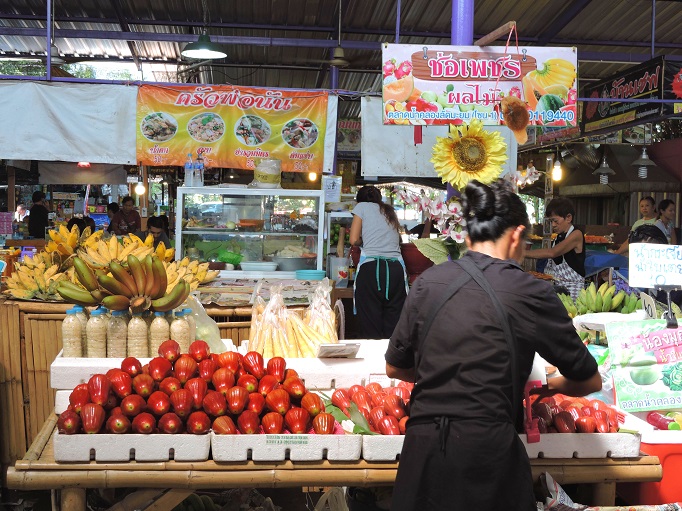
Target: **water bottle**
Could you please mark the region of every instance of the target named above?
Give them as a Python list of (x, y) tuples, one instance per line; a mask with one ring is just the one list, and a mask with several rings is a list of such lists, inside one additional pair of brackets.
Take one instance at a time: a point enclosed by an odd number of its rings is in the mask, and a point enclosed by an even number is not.
[(184, 187), (191, 187), (195, 186), (194, 173), (194, 166), (192, 160), (192, 154), (188, 152), (187, 159), (185, 165), (185, 174)]
[(200, 152), (197, 155), (196, 162), (194, 166), (194, 186), (204, 186), (204, 167), (203, 158)]

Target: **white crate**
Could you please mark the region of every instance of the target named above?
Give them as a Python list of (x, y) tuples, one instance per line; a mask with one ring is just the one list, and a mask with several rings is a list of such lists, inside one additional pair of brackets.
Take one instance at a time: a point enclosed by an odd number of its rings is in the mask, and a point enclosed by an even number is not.
[(55, 431), (54, 438), (54, 457), (57, 462), (87, 462), (91, 460), (91, 452), (94, 452), (94, 460), (100, 462), (126, 462), (131, 460), (149, 462), (162, 462), (172, 459), (183, 462), (196, 461), (205, 461), (209, 458), (210, 444), (210, 435), (194, 435), (185, 433), (176, 435), (156, 434), (145, 435), (139, 434), (83, 434), (65, 435)]
[(404, 441), (405, 435), (364, 435), (362, 439), (362, 453), (363, 459), (370, 461), (394, 461), (398, 459), (400, 455)]
[(286, 434), (220, 435), (211, 433), (211, 445), (213, 461), (230, 462), (245, 461), (249, 459), (256, 461), (281, 461), (288, 459), (295, 461), (317, 461), (325, 459), (332, 461), (351, 461), (360, 459), (361, 455), (362, 439), (360, 435), (328, 435), (306, 434)]

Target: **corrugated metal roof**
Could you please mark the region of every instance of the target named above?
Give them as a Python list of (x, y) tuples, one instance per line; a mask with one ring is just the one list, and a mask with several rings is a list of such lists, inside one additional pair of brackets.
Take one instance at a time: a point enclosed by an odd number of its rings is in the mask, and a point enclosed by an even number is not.
[[(54, 0), (55, 43), (67, 62), (119, 59), (140, 62), (165, 62), (179, 72), (194, 63), (182, 59), (180, 52), (185, 43), (194, 40), (205, 25), (212, 39), (226, 46), (228, 57), (178, 75), (170, 71), (166, 76), (186, 80), (242, 85), (301, 88), (331, 88), (331, 74), (327, 63), (338, 40), (338, 0), (251, 0), (240, 2), (204, 0), (208, 10), (203, 10), (201, 0)], [(482, 37), (510, 20), (516, 20), (520, 45), (578, 46), (580, 84), (605, 77), (651, 57), (652, 12), (655, 8), (655, 55), (682, 55), (682, 5), (679, 1), (647, 0), (573, 0), (569, 2), (554, 0), (474, 0), (474, 38)], [(381, 41), (396, 42), (396, 14), (400, 5), (400, 42), (410, 44), (450, 44), (451, 0), (342, 0), (342, 44), (349, 67), (339, 69), (338, 89), (378, 93), (381, 82)], [(46, 50), (46, 0), (4, 0), (0, 5), (0, 52), (27, 56), (44, 55)], [(359, 102), (343, 101), (341, 115), (358, 116)], [(158, 72), (153, 76), (163, 78), (166, 73)]]

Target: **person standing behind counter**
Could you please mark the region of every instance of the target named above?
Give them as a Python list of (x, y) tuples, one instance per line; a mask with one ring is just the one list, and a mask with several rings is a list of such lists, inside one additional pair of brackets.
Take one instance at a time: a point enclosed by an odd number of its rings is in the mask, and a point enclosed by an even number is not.
[(123, 235), (138, 232), (141, 228), (141, 219), (139, 213), (134, 210), (134, 199), (130, 196), (125, 196), (122, 201), (122, 206), (120, 210), (115, 213), (111, 221), (113, 232), (117, 235)]
[(407, 293), (407, 276), (400, 249), (399, 221), (394, 208), (383, 202), (380, 190), (373, 186), (364, 186), (357, 193), (357, 204), (351, 212), (353, 216), (349, 238), (350, 244), (362, 247), (354, 285), (354, 304), (363, 338), (372, 339), (386, 339), (391, 335), (400, 315)]
[(147, 224), (147, 231), (139, 231), (135, 234), (144, 241), (150, 233), (154, 238), (153, 245), (155, 249), (161, 241), (167, 249), (171, 247), (169, 238), (166, 234), (162, 218), (156, 216), (148, 217)]
[(31, 237), (38, 239), (45, 239), (46, 234), (45, 230), (49, 225), (48, 209), (45, 205), (45, 194), (41, 191), (37, 191), (33, 193), (32, 198), (33, 205), (28, 218), (28, 232)]
[(596, 362), (578, 337), (571, 320), (552, 287), (524, 272), (520, 266), (529, 222), (525, 205), (505, 182), (499, 181), (488, 186), (472, 180), (464, 190), (463, 213), (467, 221), (467, 251), (459, 261), (450, 261), (428, 269), (414, 283), (385, 354), (387, 376), (415, 383), (410, 402), (410, 413), (392, 498), (391, 511), (480, 510), (530, 511), (536, 509), (530, 462), (516, 429), (522, 427), (522, 391), (531, 371), (535, 351), (559, 369), (562, 375), (548, 380), (548, 385), (538, 392), (541, 396), (559, 392), (576, 397), (600, 390), (601, 381)]
[(531, 250), (526, 252), (525, 256), (532, 259), (549, 258), (545, 271), (548, 275), (553, 275), (555, 279), (555, 284), (566, 288), (574, 301), (585, 284), (585, 245), (583, 232), (573, 225), (575, 210), (571, 200), (559, 197), (551, 200), (546, 208), (545, 217), (551, 220), (552, 226), (557, 235), (550, 248)]
[(677, 245), (677, 238), (674, 224), (676, 215), (675, 204), (672, 200), (664, 199), (658, 204), (658, 219), (654, 225), (660, 229), (665, 234), (668, 244)]
[[(650, 196), (646, 196), (641, 199), (639, 203), (639, 207), (642, 218), (637, 220), (633, 225), (630, 232), (634, 232), (639, 227), (643, 225), (653, 225), (657, 220), (655, 204), (655, 200)], [(621, 255), (627, 255), (629, 248), (629, 238), (622, 243), (618, 249), (611, 252)]]

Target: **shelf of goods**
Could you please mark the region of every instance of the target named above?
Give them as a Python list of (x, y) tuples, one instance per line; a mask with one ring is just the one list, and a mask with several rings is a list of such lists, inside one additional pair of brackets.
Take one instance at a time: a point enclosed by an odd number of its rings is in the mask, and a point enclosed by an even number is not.
[[(0, 480), (7, 467), (22, 458), (37, 435), (41, 426), (55, 409), (55, 393), (50, 386), (50, 365), (62, 349), (62, 339), (61, 324), (67, 310), (72, 304), (6, 300), (0, 299), (0, 384)], [(207, 313), (218, 323), (222, 339), (231, 339), (237, 344), (249, 338), (251, 307), (220, 307), (212, 305), (206, 308)]]
[[(291, 434), (264, 435), (260, 434), (218, 435), (212, 432), (198, 437), (186, 434), (170, 435), (65, 435), (55, 432), (56, 415), (52, 414), (48, 418), (26, 456), (7, 471), (8, 487), (28, 489), (51, 488), (64, 489), (61, 499), (72, 497), (84, 502), (84, 488), (128, 487), (202, 489), (231, 487), (360, 486), (390, 485), (394, 483), (403, 437), (399, 435), (387, 436)], [(592, 504), (614, 505), (616, 482), (659, 481), (662, 475), (659, 458), (639, 455), (639, 435), (613, 433), (607, 434), (555, 434), (543, 434), (538, 444), (527, 444), (534, 478), (547, 470), (560, 484), (587, 483), (593, 487)], [(331, 395), (336, 389), (377, 384), (387, 390), (399, 388), (397, 382), (386, 377), (383, 356), (387, 346), (387, 340), (359, 340), (360, 348), (355, 359), (286, 359), (286, 368), (295, 370), (308, 388)], [(120, 366), (123, 359), (77, 359), (57, 357), (51, 365), (50, 380), (57, 393), (56, 413), (67, 407), (59, 396), (94, 376)], [(264, 362), (260, 359), (261, 372), (252, 370), (253, 356), (242, 359), (246, 371), (252, 374), (264, 373)], [(69, 507), (78, 511), (85, 507)], [(159, 379), (168, 373), (156, 374)], [(156, 370), (150, 365), (150, 375)]]
[[(220, 274), (224, 277), (259, 277), (294, 278), (296, 269), (321, 269), (324, 245), (324, 192), (320, 190), (254, 189), (208, 187), (186, 188), (181, 186), (178, 190), (178, 212), (176, 226), (176, 257), (188, 256), (205, 260), (226, 262), (235, 266), (235, 270), (226, 270)], [(277, 269), (259, 271), (252, 265), (242, 271), (240, 262), (262, 264), (266, 262), (277, 263)]]

